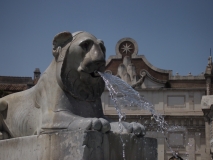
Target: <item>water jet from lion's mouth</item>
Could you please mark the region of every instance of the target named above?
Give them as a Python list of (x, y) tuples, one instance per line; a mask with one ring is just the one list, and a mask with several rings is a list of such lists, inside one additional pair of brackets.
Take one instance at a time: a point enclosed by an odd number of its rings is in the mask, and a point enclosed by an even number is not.
[[(106, 86), (106, 87), (109, 91), (111, 98), (114, 102), (114, 106), (118, 114), (119, 118), (119, 123), (121, 123), (122, 119), (127, 117), (126, 116), (124, 112), (121, 112), (123, 108), (127, 109), (131, 109), (131, 107), (136, 106), (138, 110), (139, 109), (142, 110), (146, 110), (150, 112), (157, 125), (157, 132), (160, 132), (164, 134), (165, 141), (168, 147), (174, 156), (177, 158), (176, 154), (175, 153), (171, 147), (168, 142), (168, 138), (167, 137), (169, 129), (171, 129), (171, 125), (170, 127), (166, 121), (165, 121), (163, 116), (155, 110), (153, 104), (152, 104), (146, 100), (140, 94), (124, 81), (121, 79), (108, 73), (104, 73), (98, 72), (101, 76), (105, 82)], [(181, 126), (172, 126), (177, 129)], [(122, 128), (120, 125), (120, 130), (122, 133)]]

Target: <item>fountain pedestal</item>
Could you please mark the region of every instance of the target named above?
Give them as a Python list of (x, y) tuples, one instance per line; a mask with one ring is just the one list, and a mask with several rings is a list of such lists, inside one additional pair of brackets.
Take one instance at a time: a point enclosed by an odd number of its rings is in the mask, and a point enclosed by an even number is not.
[[(9, 160), (21, 159), (26, 160), (60, 160), (58, 159), (67, 160), (123, 160), (123, 150), (125, 154), (125, 160), (143, 160), (148, 159), (157, 160), (157, 140), (153, 138), (143, 137), (137, 137), (132, 134), (122, 134), (122, 135), (111, 133), (105, 134), (95, 131), (84, 131), (80, 130), (78, 131), (62, 131), (55, 133), (44, 134), (39, 136), (31, 136), (16, 138), (5, 140), (0, 141), (0, 159)], [(124, 151), (123, 149), (123, 144), (121, 138), (125, 144)]]

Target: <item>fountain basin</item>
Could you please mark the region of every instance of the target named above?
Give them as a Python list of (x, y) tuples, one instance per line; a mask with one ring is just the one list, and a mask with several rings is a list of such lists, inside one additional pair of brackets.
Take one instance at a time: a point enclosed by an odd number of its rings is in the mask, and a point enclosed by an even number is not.
[[(45, 134), (38, 136), (37, 135), (3, 140), (0, 141), (0, 159), (9, 160), (14, 160), (18, 159), (29, 160), (27, 159), (36, 160), (57, 160), (61, 159), (66, 160), (123, 160), (123, 150), (126, 160), (144, 160), (148, 159), (157, 160), (157, 140), (153, 138), (145, 137), (138, 137), (133, 134), (116, 134), (111, 132), (105, 134), (95, 131), (87, 131), (79, 130), (77, 131), (63, 131)], [(124, 151), (123, 148), (121, 138), (125, 144)]]

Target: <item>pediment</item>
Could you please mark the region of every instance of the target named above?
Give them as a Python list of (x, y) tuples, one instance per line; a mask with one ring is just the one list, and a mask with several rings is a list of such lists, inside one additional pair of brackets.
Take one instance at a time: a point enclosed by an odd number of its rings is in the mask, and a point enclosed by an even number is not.
[[(166, 70), (160, 69), (154, 66), (146, 59), (144, 55), (138, 55), (138, 48), (137, 44), (133, 39), (129, 38), (124, 38), (120, 40), (119, 40), (116, 46), (116, 54), (109, 57), (109, 58), (106, 63), (106, 72), (113, 74), (111, 75), (116, 75), (131, 85), (137, 84), (137, 89), (138, 87), (143, 88), (159, 88), (164, 87), (166, 82), (171, 78), (172, 72), (171, 70)], [(139, 82), (143, 77), (143, 82), (141, 85)]]
[(153, 80), (153, 78), (148, 76), (149, 75), (147, 75), (144, 80), (143, 84), (141, 86), (142, 90), (144, 88), (157, 88), (155, 89), (159, 88), (163, 88), (164, 87), (166, 82), (162, 82)]

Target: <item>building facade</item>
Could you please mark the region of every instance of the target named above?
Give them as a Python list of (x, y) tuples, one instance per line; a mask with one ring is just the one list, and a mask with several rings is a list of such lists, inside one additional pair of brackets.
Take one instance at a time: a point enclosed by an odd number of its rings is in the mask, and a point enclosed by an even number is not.
[[(132, 122), (137, 122), (143, 124), (146, 128), (147, 133), (146, 136), (156, 138), (158, 142), (158, 160), (165, 160), (172, 159), (174, 151), (180, 157), (185, 160), (211, 160), (210, 147), (210, 130), (209, 119), (204, 117), (205, 113), (209, 115), (209, 110), (201, 109), (201, 100), (203, 95), (212, 95), (212, 61), (210, 56), (205, 73), (195, 76), (190, 74), (186, 76), (182, 76), (178, 74), (173, 75), (171, 70), (166, 70), (160, 69), (154, 66), (142, 55), (138, 54), (138, 46), (135, 40), (128, 38), (122, 38), (116, 45), (116, 53), (108, 58), (105, 72), (118, 77), (127, 83), (133, 88), (153, 106), (156, 112), (164, 116), (164, 118), (168, 125), (168, 128), (165, 133), (158, 129), (158, 125), (153, 118), (153, 116), (149, 111), (141, 109), (135, 106), (131, 106), (123, 109), (121, 111), (127, 115), (125, 121)], [(2, 97), (9, 94), (28, 89), (36, 84), (41, 74), (38, 68), (34, 72), (34, 78), (28, 77), (18, 77), (0, 76), (0, 96)], [(118, 116), (112, 100), (107, 89), (106, 88), (102, 96), (102, 103), (104, 114), (114, 121), (118, 121)]]
[(34, 78), (30, 77), (21, 77), (5, 76), (0, 76), (0, 97), (3, 97), (9, 94), (10, 94), (22, 91), (30, 88), (34, 86), (37, 82), (40, 77), (41, 73), (39, 69), (40, 68), (36, 68), (34, 72)]
[[(188, 76), (180, 76), (179, 74), (173, 75), (171, 70), (166, 70), (160, 69), (154, 66), (146, 59), (144, 55), (138, 55), (138, 45), (132, 38), (122, 38), (116, 45), (116, 51), (115, 55), (110, 56), (106, 64), (106, 71), (104, 72), (111, 74), (120, 78), (133, 87), (143, 97), (152, 104), (157, 113), (159, 113), (164, 116), (164, 118), (168, 125), (168, 130), (165, 132), (160, 131), (157, 126), (158, 125), (154, 120), (152, 114), (148, 111), (133, 106), (128, 108), (123, 107), (122, 111), (126, 114), (126, 121), (131, 122), (138, 122), (144, 125), (147, 131), (147, 136), (157, 138), (158, 142), (158, 160), (168, 160), (173, 156), (171, 152), (174, 152), (183, 159), (192, 160), (205, 160), (210, 159), (209, 130), (208, 126), (204, 120), (203, 113), (201, 107), (201, 100), (203, 95), (210, 94), (211, 89), (211, 80), (209, 80), (205, 72), (197, 76), (193, 76), (190, 72)], [(106, 89), (102, 96), (102, 103), (105, 116), (106, 115), (110, 118), (116, 121), (118, 120), (118, 116), (108, 90)], [(212, 64), (210, 56), (209, 65)]]

